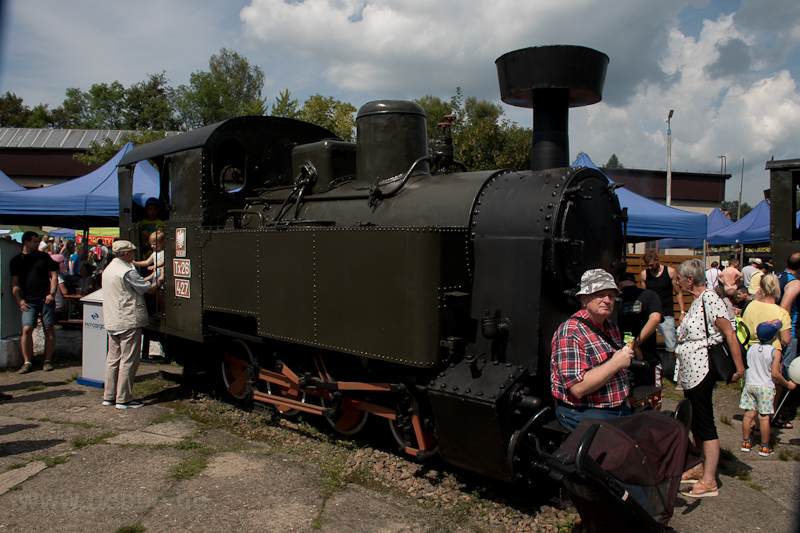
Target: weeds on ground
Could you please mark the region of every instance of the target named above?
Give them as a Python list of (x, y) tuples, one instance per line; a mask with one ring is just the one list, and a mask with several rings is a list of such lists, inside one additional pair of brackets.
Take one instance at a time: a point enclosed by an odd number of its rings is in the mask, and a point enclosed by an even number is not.
[(96, 436), (80, 439), (73, 441), (72, 446), (73, 449), (79, 449), (83, 447), (88, 445), (99, 444), (107, 444), (106, 439), (116, 436), (115, 432), (111, 431)]
[(204, 447), (202, 445), (194, 441), (190, 438), (184, 438), (178, 443), (173, 446), (177, 450), (182, 450), (199, 449)]
[(127, 526), (123, 526), (117, 529), (114, 533), (145, 533), (147, 530), (145, 526), (139, 525), (131, 525)]
[(755, 483), (744, 483), (749, 487), (759, 491), (763, 491), (764, 488), (761, 486)]
[(792, 460), (796, 461), (800, 461), (800, 454), (788, 449), (783, 448), (778, 451), (778, 459), (782, 461), (788, 461)]
[(175, 383), (165, 381), (159, 378), (155, 378), (133, 383), (133, 390), (134, 396), (145, 397), (154, 395), (168, 388), (175, 387)]
[(750, 473), (746, 471), (742, 470), (737, 470), (735, 473), (735, 477), (740, 480), (743, 481), (749, 481), (750, 479)]
[(729, 426), (733, 426), (733, 422), (729, 416), (723, 414), (720, 418), (721, 423), (725, 424)]
[(26, 389), (28, 392), (32, 392), (44, 390), (46, 389), (46, 385), (45, 384), (42, 384), (38, 385), (34, 385), (30, 386)]
[(206, 468), (208, 460), (208, 455), (201, 453), (189, 458), (172, 468), (171, 473), (171, 478), (178, 480), (186, 480), (197, 476)]
[(51, 457), (43, 456), (37, 456), (29, 458), (28, 463), (33, 462), (40, 461), (44, 462), (47, 468), (50, 468), (67, 462), (71, 456), (71, 454), (66, 454), (58, 456)]
[(7, 467), (7, 470), (13, 470), (21, 468), (27, 465), (29, 463), (16, 463)]

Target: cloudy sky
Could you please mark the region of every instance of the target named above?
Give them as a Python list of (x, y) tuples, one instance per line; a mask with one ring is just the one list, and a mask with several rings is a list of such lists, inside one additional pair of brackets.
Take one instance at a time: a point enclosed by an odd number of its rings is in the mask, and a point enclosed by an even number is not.
[[(173, 87), (187, 83), (191, 72), (208, 69), (208, 59), (223, 47), (238, 51), (266, 73), (265, 95), (271, 101), (287, 87), (300, 102), (316, 92), (359, 106), (376, 98), (411, 99), (429, 94), (447, 99), (461, 86), (463, 94), (500, 102), (494, 60), (504, 53), (531, 45), (574, 44), (595, 48), (611, 57), (601, 104), (570, 110), (571, 157), (583, 150), (601, 165), (615, 152), (626, 167), (666, 169), (666, 116), (672, 108), (673, 169), (719, 173), (722, 154), (727, 157), (727, 171), (733, 175), (726, 188), (726, 199), (737, 199), (744, 158), (743, 199), (753, 206), (762, 199), (762, 190), (769, 187), (766, 160), (800, 158), (800, 10), (800, 2), (784, 0), (676, 0), (665, 2), (634, 0), (333, 0), (137, 0), (133, 2), (106, 0), (3, 0), (0, 48), (0, 92), (15, 92), (29, 107), (43, 102), (55, 107), (62, 103), (67, 87), (88, 90), (92, 84), (119, 80), (125, 87), (164, 70)], [(529, 128), (532, 124), (531, 111), (503, 105), (507, 117)]]

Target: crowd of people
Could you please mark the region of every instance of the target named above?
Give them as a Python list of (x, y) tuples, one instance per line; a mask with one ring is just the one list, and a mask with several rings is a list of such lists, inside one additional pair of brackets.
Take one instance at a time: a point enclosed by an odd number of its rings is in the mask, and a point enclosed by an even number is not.
[[(640, 273), (641, 287), (637, 287), (634, 276), (628, 273), (615, 280), (609, 272), (595, 269), (584, 272), (577, 294), (582, 307), (557, 329), (551, 341), (552, 356), (550, 365), (551, 391), (556, 401), (555, 413), (560, 423), (568, 430), (574, 430), (583, 419), (610, 419), (631, 415), (632, 384), (661, 386), (662, 361), (656, 348), (655, 330), (661, 331), (668, 359), (675, 353), (675, 385), (691, 403), (693, 415), (690, 430), (696, 445), (703, 453), (703, 462), (683, 474), (681, 481), (688, 487), (681, 493), (690, 498), (717, 496), (719, 492), (716, 477), (720, 454), (720, 444), (714, 420), (713, 392), (719, 378), (710, 366), (709, 350), (724, 343), (736, 370), (728, 382), (745, 381), (739, 404), (744, 413), (741, 451), (757, 450), (759, 455), (767, 457), (773, 454), (770, 438), (770, 428), (791, 428), (791, 422), (774, 414), (783, 389), (793, 390), (797, 384), (789, 379), (788, 368), (796, 356), (800, 319), (797, 301), (800, 289), (800, 253), (791, 255), (785, 270), (776, 275), (769, 264), (755, 257), (740, 272), (737, 260), (732, 260), (723, 270), (715, 260), (707, 270), (699, 259), (686, 260), (676, 268), (660, 265), (657, 253), (649, 252), (642, 257), (647, 268)], [(649, 370), (630, 373), (631, 362), (636, 359), (649, 361)], [(674, 320), (673, 294), (678, 296), (680, 317), (677, 327)], [(683, 297), (687, 292), (692, 298), (691, 306), (685, 311)], [(618, 302), (617, 324), (611, 320)]]
[[(164, 226), (159, 217), (159, 200), (151, 197), (145, 205), (146, 216), (139, 224), (143, 261), (133, 261), (137, 246), (126, 240), (114, 239), (110, 250), (103, 238), (96, 238), (94, 244), (44, 237), (32, 230), (21, 235), (22, 251), (10, 261), (12, 293), (22, 313), (22, 329), (21, 350), (24, 361), (18, 373), (25, 374), (33, 372), (33, 332), (40, 321), (45, 335), (44, 372), (53, 370), (53, 356), (55, 345), (55, 327), (58, 320), (70, 318), (65, 300), (73, 295), (84, 296), (103, 287), (104, 326), (110, 337), (106, 365), (104, 405), (114, 405), (120, 409), (138, 408), (143, 404), (132, 396), (132, 384), (141, 356), (142, 328), (149, 320), (144, 294), (158, 293), (156, 309), (164, 313)], [(0, 400), (9, 399), (9, 395), (0, 393)], [(141, 267), (143, 275), (136, 269)]]

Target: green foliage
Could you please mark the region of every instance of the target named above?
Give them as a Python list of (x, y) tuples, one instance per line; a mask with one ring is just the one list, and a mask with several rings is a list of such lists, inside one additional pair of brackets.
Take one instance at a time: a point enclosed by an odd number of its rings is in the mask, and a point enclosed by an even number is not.
[(175, 116), (175, 90), (167, 85), (168, 81), (165, 71), (161, 73), (150, 75), (148, 79), (132, 85), (127, 91), (125, 97), (125, 107), (123, 111), (124, 121), (124, 129), (166, 131), (179, 129), (179, 123)]
[(456, 87), (456, 94), (447, 102), (437, 97), (430, 95), (414, 100), (426, 111), (428, 139), (431, 144), (441, 137), (442, 133), (437, 124), (444, 121), (444, 115), (456, 115), (451, 132), (455, 148), (455, 159), (465, 164), (469, 170), (483, 170), (503, 168), (526, 169), (530, 167), (530, 149), (532, 141), (532, 130), (503, 119), (503, 111), (500, 105), (473, 97), (464, 97), (460, 87)]
[(272, 105), (270, 114), (271, 116), (295, 119), (297, 118), (299, 113), (298, 108), (298, 101), (295, 99), (291, 99), (291, 94), (288, 88), (280, 92), (278, 97), (276, 97), (276, 103)]
[(0, 126), (6, 127), (23, 128), (37, 128), (46, 127), (49, 123), (49, 113), (47, 104), (40, 104), (31, 109), (27, 106), (23, 105), (23, 99), (10, 92), (6, 92), (0, 99)]
[(184, 128), (191, 129), (239, 116), (257, 113), (263, 115), (266, 110), (265, 100), (261, 97), (265, 78), (263, 71), (257, 66), (251, 66), (248, 60), (234, 51), (222, 47), (220, 53), (211, 57), (209, 63), (209, 71), (198, 71), (191, 74), (189, 86), (181, 85), (177, 91), (177, 110)]
[(23, 99), (17, 96), (13, 93), (7, 91), (0, 99), (0, 126), (7, 127), (24, 127), (28, 119), (32, 113), (28, 107), (23, 105)]
[(414, 100), (414, 102), (420, 105), (426, 113), (426, 125), (428, 141), (431, 142), (440, 138), (442, 134), (441, 129), (437, 125), (445, 121), (444, 116), (453, 114), (453, 106), (451, 102), (446, 102), (437, 97), (430, 95), (425, 96)]
[[(735, 222), (738, 221), (738, 213), (739, 203), (737, 199), (733, 201), (724, 201), (721, 203), (720, 210), (724, 212), (724, 211), (728, 211), (728, 215), (731, 220)], [(747, 215), (753, 209), (750, 205), (745, 202), (742, 203), (741, 216), (743, 217)]]
[(105, 83), (95, 84), (90, 88), (87, 99), (88, 107), (88, 117), (81, 126), (90, 129), (123, 129), (123, 109), (124, 105), (125, 89), (118, 81), (114, 81), (110, 85)]
[(356, 108), (352, 104), (342, 102), (332, 97), (324, 97), (315, 93), (304, 102), (303, 108), (297, 114), (297, 119), (328, 129), (345, 141), (352, 141), (354, 137)]
[(616, 154), (612, 154), (611, 156), (604, 166), (606, 168), (625, 168), (621, 163), (617, 157)]
[(130, 525), (128, 526), (123, 526), (117, 529), (114, 533), (146, 533), (147, 529), (141, 525)]
[(114, 144), (111, 139), (107, 138), (101, 143), (93, 141), (86, 153), (76, 153), (73, 157), (80, 162), (87, 165), (102, 164), (112, 158), (121, 148), (125, 143), (130, 142), (137, 146), (150, 142), (162, 139), (167, 135), (164, 131), (136, 131), (126, 132), (120, 135), (118, 144)]

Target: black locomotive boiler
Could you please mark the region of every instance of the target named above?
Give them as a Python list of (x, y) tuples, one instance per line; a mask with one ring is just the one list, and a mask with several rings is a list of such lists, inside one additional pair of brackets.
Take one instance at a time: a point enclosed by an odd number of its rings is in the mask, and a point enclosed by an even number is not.
[(453, 464), (502, 480), (527, 479), (531, 461), (521, 460), (516, 438), (521, 428), (545, 434), (544, 424), (552, 420), (549, 381), (550, 340), (557, 326), (576, 309), (568, 293), (576, 287), (583, 272), (589, 268), (623, 269), (623, 216), (614, 188), (600, 172), (587, 168), (568, 168), (568, 108), (600, 102), (608, 57), (584, 47), (554, 46), (523, 49), (503, 55), (496, 61), (503, 101), (535, 110), (531, 169), (452, 173), (452, 147), (445, 143), (429, 154), (424, 110), (413, 102), (370, 101), (357, 112), (357, 142), (343, 142), (321, 127), (275, 117), (239, 117), (138, 147), (124, 157), (119, 166), (121, 236), (136, 242), (141, 211), (131, 200), (134, 164), (147, 158), (158, 163), (166, 245), (166, 307), (151, 319), (149, 331), (186, 364), (210, 359), (230, 395), (272, 405), (286, 415), (301, 412), (324, 416), (336, 430), (349, 435), (362, 428), (368, 415), (385, 418), (401, 449), (421, 459), (437, 454)]

